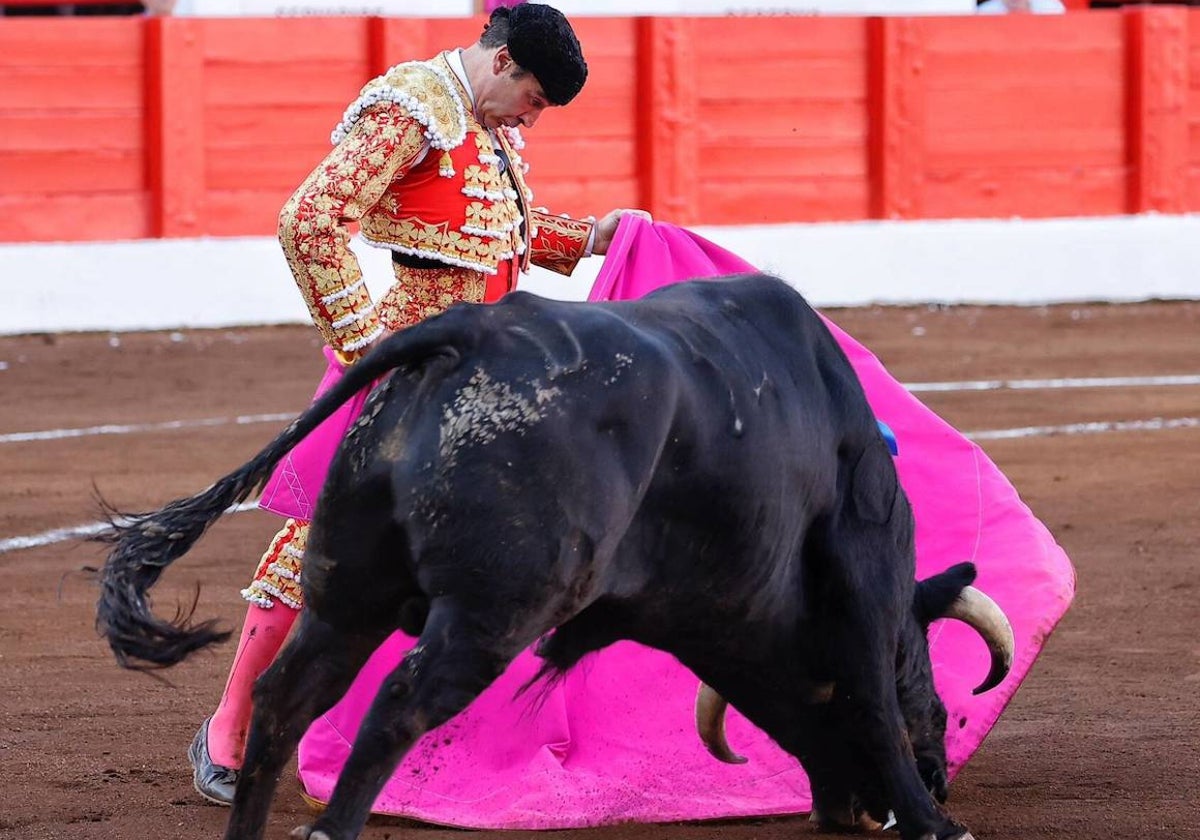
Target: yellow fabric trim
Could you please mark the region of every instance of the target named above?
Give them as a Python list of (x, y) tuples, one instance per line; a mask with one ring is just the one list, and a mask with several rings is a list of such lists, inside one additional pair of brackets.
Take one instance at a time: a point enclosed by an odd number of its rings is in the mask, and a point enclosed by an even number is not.
[(289, 518), (272, 540), (260, 561), (251, 583), (241, 593), (244, 599), (261, 607), (270, 608), (278, 604), (294, 609), (301, 609), (303, 601), (301, 586), (301, 559), (306, 545), (309, 527), (308, 522)]
[(425, 269), (411, 268), (393, 263), (396, 282), (383, 296), (379, 303), (380, 316), (389, 330), (396, 330), (415, 324), (424, 319), (438, 314), (459, 301), (478, 303), (484, 301), (487, 280), (483, 273), (470, 269), (450, 266)]

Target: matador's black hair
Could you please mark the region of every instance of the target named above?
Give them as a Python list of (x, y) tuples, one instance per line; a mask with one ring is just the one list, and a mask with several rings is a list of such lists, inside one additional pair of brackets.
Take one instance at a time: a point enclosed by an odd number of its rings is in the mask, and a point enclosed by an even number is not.
[(550, 102), (555, 105), (566, 105), (580, 92), (587, 78), (587, 66), (578, 40), (568, 20), (559, 10), (544, 4), (524, 3), (511, 8), (498, 7), (492, 13), (480, 39), (485, 46), (507, 45), (511, 56), (518, 66), (534, 74)]

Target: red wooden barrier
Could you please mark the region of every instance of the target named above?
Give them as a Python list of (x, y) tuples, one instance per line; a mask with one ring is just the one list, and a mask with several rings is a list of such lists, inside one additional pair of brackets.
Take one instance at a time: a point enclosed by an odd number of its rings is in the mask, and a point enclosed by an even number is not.
[[(880, 218), (1033, 217), (1200, 211), (1200, 9), (1130, 7), (1121, 11), (977, 18), (590, 18), (576, 22), (592, 68), (589, 84), (570, 108), (549, 110), (529, 136), (535, 203), (572, 214), (600, 213), (614, 206), (644, 206), (660, 217), (690, 225)], [(304, 18), (250, 19), (0, 18), (0, 241), (88, 240), (188, 236), (271, 235), (281, 203), (328, 150), (328, 134), (364, 81), (399, 61), (475, 40), (482, 19)]]
[(641, 20), (638, 31), (638, 120), (635, 124), (638, 150), (638, 167), (642, 180), (638, 203), (659, 217), (676, 220), (681, 224), (694, 224), (698, 219), (700, 181), (703, 174), (697, 134), (700, 130), (694, 35), (695, 21), (683, 18), (646, 18)]
[(140, 22), (124, 19), (41, 19), (0, 18), (0, 241), (29, 241), (139, 238), (151, 232), (144, 168), (143, 105), (145, 85)]

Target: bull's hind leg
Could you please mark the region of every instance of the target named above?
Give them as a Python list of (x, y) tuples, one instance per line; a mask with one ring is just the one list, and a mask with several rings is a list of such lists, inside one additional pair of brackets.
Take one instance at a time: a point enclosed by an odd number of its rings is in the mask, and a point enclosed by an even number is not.
[(291, 836), (305, 840), (351, 840), (359, 835), (369, 817), (371, 805), (403, 757), (420, 737), (462, 711), (506, 669), (510, 662), (548, 628), (511, 626), (512, 617), (504, 605), (470, 609), (446, 597), (433, 600), (428, 618), (416, 645), (383, 683), (361, 727), (348, 760), (341, 773), (327, 808), (312, 825), (298, 828)]
[(243, 765), (226, 831), (226, 840), (254, 840), (261, 837), (279, 777), (311, 722), (340, 699), (370, 655), (387, 636), (381, 631), (364, 634), (351, 634), (337, 629), (305, 609), (300, 616), (296, 634), (285, 646), (275, 661), (254, 685), (253, 712)]

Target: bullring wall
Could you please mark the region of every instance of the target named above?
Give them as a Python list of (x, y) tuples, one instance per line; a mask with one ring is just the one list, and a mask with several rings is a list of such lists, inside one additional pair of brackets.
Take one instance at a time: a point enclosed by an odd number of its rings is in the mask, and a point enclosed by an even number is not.
[[(1200, 211), (1200, 9), (1129, 7), (1120, 11), (1044, 16), (925, 18), (591, 18), (576, 22), (593, 72), (587, 88), (569, 108), (549, 110), (528, 137), (536, 201), (558, 211), (585, 215), (617, 206), (645, 206), (661, 218), (688, 225), (744, 225), (882, 219), (1083, 217)], [(0, 18), (0, 242), (89, 241), (272, 235), (282, 202), (328, 149), (328, 133), (363, 82), (392, 64), (475, 39), (480, 19), (325, 18), (227, 19), (186, 18), (34, 19)]]

